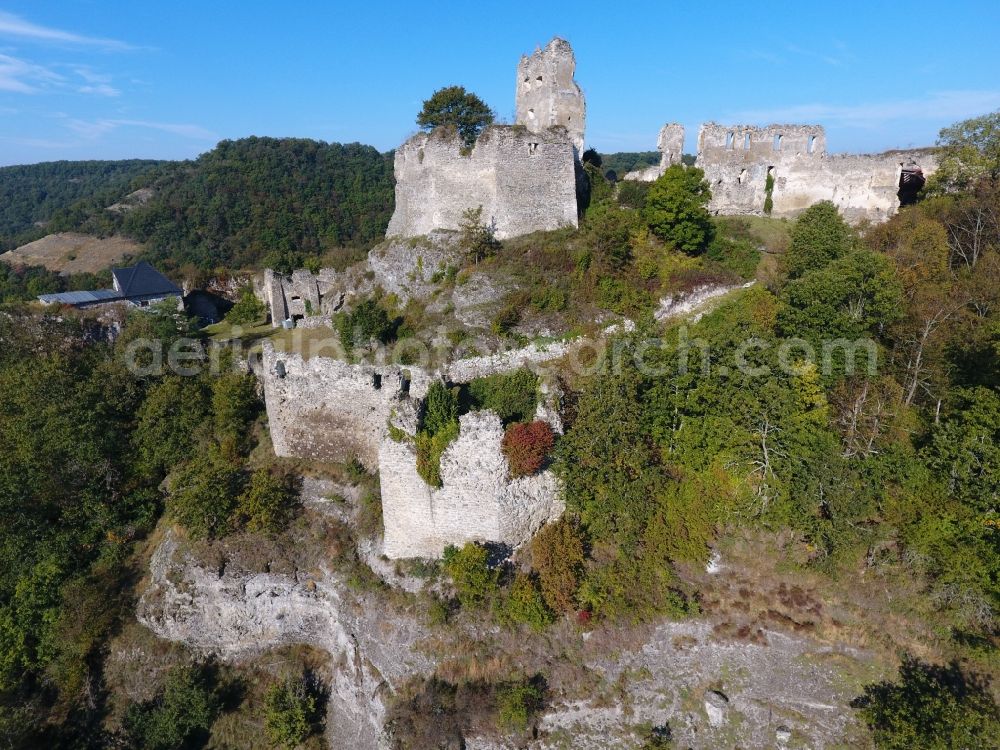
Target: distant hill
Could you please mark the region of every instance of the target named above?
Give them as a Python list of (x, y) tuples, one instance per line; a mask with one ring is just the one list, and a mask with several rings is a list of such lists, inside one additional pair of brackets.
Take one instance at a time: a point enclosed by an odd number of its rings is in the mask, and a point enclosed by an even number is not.
[(24, 242), (34, 239), (45, 233), (44, 228), (35, 225), (47, 222), (58, 212), (84, 199), (105, 196), (112, 200), (129, 192), (132, 181), (163, 162), (148, 160), (127, 160), (123, 161), (60, 161), (21, 166), (0, 167), (0, 251), (9, 250)]
[(392, 156), (360, 144), (341, 144), (302, 139), (251, 138), (223, 142), (194, 161), (167, 163), (148, 175), (138, 200), (132, 197), (88, 211), (67, 211), (52, 221), (53, 230), (77, 230), (99, 235), (122, 234), (146, 245), (148, 260), (164, 266), (190, 265), (200, 268), (273, 266), (287, 268), (335, 247), (368, 245), (382, 238), (394, 204)]
[(608, 170), (613, 170), (619, 178), (623, 177), (627, 172), (659, 164), (662, 155), (657, 151), (646, 151), (644, 152), (621, 152), (606, 154), (600, 154), (602, 162), (601, 169), (605, 174)]

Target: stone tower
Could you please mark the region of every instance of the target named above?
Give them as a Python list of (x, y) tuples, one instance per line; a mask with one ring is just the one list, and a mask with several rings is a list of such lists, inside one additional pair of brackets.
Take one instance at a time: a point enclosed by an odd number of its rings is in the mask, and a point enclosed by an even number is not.
[(516, 104), (516, 123), (524, 126), (534, 134), (555, 126), (564, 127), (573, 143), (579, 159), (584, 147), (585, 117), (585, 99), (582, 91), (574, 80), (575, 58), (572, 48), (568, 42), (555, 36), (545, 48), (536, 50), (534, 54), (522, 56), (517, 70)]

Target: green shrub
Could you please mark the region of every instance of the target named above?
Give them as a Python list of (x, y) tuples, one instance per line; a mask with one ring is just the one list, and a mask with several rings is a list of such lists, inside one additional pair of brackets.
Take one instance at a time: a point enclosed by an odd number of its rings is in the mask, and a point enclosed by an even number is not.
[(175, 667), (169, 673), (162, 693), (150, 704), (141, 705), (133, 704), (127, 711), (124, 723), (128, 733), (138, 746), (148, 750), (178, 750), (198, 736), (204, 738), (214, 722), (221, 705), (207, 669), (194, 667)]
[(267, 314), (267, 306), (258, 299), (251, 285), (247, 285), (241, 288), (237, 301), (225, 316), (225, 320), (234, 325), (249, 325), (263, 321)]
[(385, 310), (374, 300), (370, 298), (361, 302), (349, 313), (343, 313), (338, 316), (335, 321), (343, 346), (348, 350), (366, 345), (373, 341), (388, 343), (392, 340), (393, 324)]
[(259, 412), (262, 405), (258, 396), (256, 380), (253, 375), (233, 370), (223, 373), (212, 384), (212, 406), (216, 439), (226, 453), (232, 455), (245, 453), (251, 446), (251, 436), (250, 426)]
[(511, 372), (497, 374), (475, 379), (468, 384), (467, 392), (472, 410), (493, 410), (505, 424), (517, 421), (526, 421), (534, 417), (538, 400), (538, 377), (525, 367)]
[(491, 332), (495, 335), (501, 337), (506, 335), (520, 322), (521, 316), (521, 308), (514, 304), (510, 303), (505, 305), (493, 318), (490, 325)]
[(952, 748), (983, 748), (1000, 746), (1000, 712), (984, 682), (976, 677), (963, 673), (957, 662), (947, 666), (938, 666), (924, 663), (907, 656), (901, 665), (898, 682), (883, 682), (866, 686), (864, 694), (853, 702), (871, 731), (875, 746), (880, 750), (909, 750), (914, 747), (929, 750), (948, 750)]
[(538, 585), (532, 576), (524, 573), (518, 573), (506, 594), (499, 608), (498, 615), (501, 622), (508, 624), (525, 624), (537, 631), (541, 631), (553, 622), (554, 618), (552, 611), (547, 607)]
[(497, 720), (499, 726), (502, 730), (520, 732), (526, 730), (535, 717), (543, 707), (543, 690), (531, 681), (518, 681), (504, 685), (497, 690)]
[(443, 561), (443, 569), (451, 577), (459, 600), (464, 607), (472, 607), (482, 604), (494, 598), (498, 591), (499, 571), (489, 566), (489, 552), (485, 547), (469, 542), (460, 549), (450, 545), (444, 550)]
[(293, 515), (298, 499), (289, 478), (276, 475), (267, 469), (259, 469), (251, 476), (249, 485), (239, 500), (237, 511), (246, 529), (254, 533), (276, 533), (285, 528)]
[(710, 214), (706, 207), (711, 197), (711, 192), (702, 170), (675, 164), (669, 167), (662, 176), (653, 183), (647, 195), (644, 214), (651, 231), (662, 240), (677, 249), (692, 255), (701, 253), (706, 249), (713, 235), (713, 226)]
[(291, 750), (303, 743), (315, 730), (315, 723), (319, 714), (316, 698), (303, 678), (286, 680), (271, 686), (266, 694), (264, 720), (265, 731), (269, 739), (274, 745)]
[(841, 216), (833, 203), (829, 201), (822, 201), (810, 207), (798, 217), (791, 231), (791, 242), (785, 257), (785, 264), (790, 278), (797, 278), (810, 271), (822, 269), (830, 263), (845, 256), (855, 245), (856, 239), (854, 232)]
[(437, 487), (443, 486), (440, 474), (440, 459), (447, 447), (459, 434), (457, 389), (449, 389), (442, 381), (434, 381), (429, 388), (424, 407), (420, 429), (415, 437), (416, 467), (419, 474), (430, 486)]
[(196, 538), (216, 538), (224, 535), (231, 530), (232, 515), (237, 506), (244, 480), (240, 467), (213, 448), (197, 455), (187, 464), (181, 467), (170, 480), (167, 511)]
[(620, 270), (630, 263), (632, 255), (631, 238), (641, 225), (641, 218), (637, 212), (627, 209), (623, 209), (611, 203), (605, 203), (593, 207), (588, 211), (585, 226), (585, 233), (591, 245), (596, 252), (596, 258), (602, 267), (613, 270)]

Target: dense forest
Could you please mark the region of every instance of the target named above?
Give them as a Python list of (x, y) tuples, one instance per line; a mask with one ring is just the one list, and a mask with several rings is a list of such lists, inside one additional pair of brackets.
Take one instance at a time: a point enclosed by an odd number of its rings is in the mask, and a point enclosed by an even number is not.
[(82, 200), (90, 200), (99, 205), (109, 205), (132, 190), (132, 184), (163, 162), (147, 160), (123, 160), (115, 161), (50, 162), (20, 166), (0, 167), (0, 253), (48, 233), (48, 229), (37, 227), (36, 223), (47, 223), (56, 214)]
[[(382, 237), (393, 209), (392, 156), (360, 144), (331, 144), (305, 139), (250, 138), (223, 142), (194, 161), (153, 163), (122, 161), (121, 178), (72, 182), (84, 168), (70, 162), (0, 170), (0, 193), (17, 194), (16, 207), (7, 208), (7, 223), (0, 228), (4, 250), (48, 232), (75, 230), (98, 235), (123, 234), (146, 244), (150, 261), (169, 268), (187, 266), (202, 269), (274, 266), (285, 270), (337, 248), (367, 246)], [(152, 196), (126, 211), (107, 211), (107, 207), (138, 188), (151, 188)], [(66, 182), (76, 187), (57, 203), (44, 197)], [(48, 222), (45, 231), (23, 231), (40, 219)], [(114, 161), (103, 168), (114, 173)]]
[(341, 246), (363, 246), (382, 237), (393, 209), (392, 157), (360, 144), (330, 144), (304, 139), (251, 138), (224, 142), (192, 162), (172, 163), (157, 171), (148, 184), (154, 195), (144, 204), (124, 213), (104, 211), (92, 202), (77, 205), (53, 218), (53, 227), (78, 229), (96, 234), (122, 233), (147, 245), (151, 262), (176, 268), (187, 264), (202, 269), (274, 266), (287, 269)]

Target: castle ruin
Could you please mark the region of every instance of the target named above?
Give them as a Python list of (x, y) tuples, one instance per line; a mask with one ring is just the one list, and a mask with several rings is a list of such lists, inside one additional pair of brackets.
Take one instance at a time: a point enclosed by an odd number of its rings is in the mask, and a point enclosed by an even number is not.
[[(712, 192), (709, 209), (720, 215), (771, 215), (777, 217), (792, 217), (819, 201), (830, 200), (848, 221), (855, 222), (865, 219), (875, 222), (885, 221), (922, 186), (924, 180), (937, 168), (937, 159), (932, 149), (901, 150), (871, 155), (828, 154), (825, 129), (818, 125), (725, 126), (708, 122), (699, 129), (695, 166), (703, 170)], [(627, 174), (624, 179), (650, 181), (657, 179), (674, 160), (675, 142), (683, 143), (683, 127), (674, 124), (663, 127), (658, 145), (662, 155), (660, 165)], [(669, 130), (672, 140), (667, 143), (663, 134)]]
[(457, 134), (443, 129), (414, 135), (396, 150), (394, 168), (396, 181), (395, 208), (386, 235), (408, 237), (427, 234), (435, 229), (459, 229), (465, 211), (482, 206), (482, 220), (495, 226), (497, 236), (502, 239), (538, 231), (579, 226), (576, 181), (577, 166), (584, 142), (585, 110), (584, 96), (574, 80), (575, 58), (568, 42), (555, 37), (546, 47), (520, 59), (516, 89), (516, 124), (494, 125), (485, 129), (470, 149)]
[(525, 126), (531, 134), (540, 134), (556, 127), (563, 128), (576, 149), (578, 160), (584, 149), (585, 123), (586, 108), (584, 96), (574, 77), (576, 64), (572, 48), (566, 40), (556, 37), (543, 49), (538, 49), (534, 54), (522, 56), (517, 69), (516, 108), (516, 123)]

